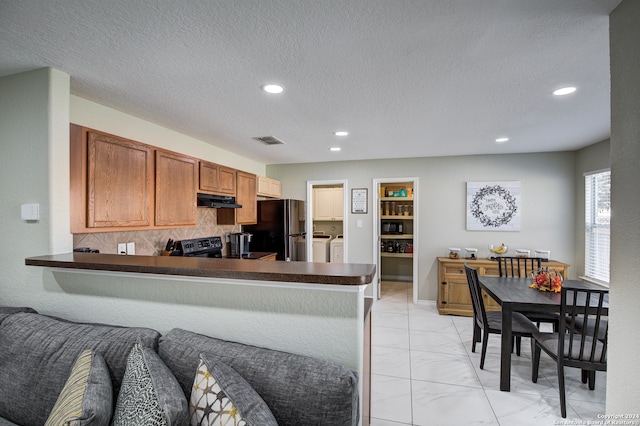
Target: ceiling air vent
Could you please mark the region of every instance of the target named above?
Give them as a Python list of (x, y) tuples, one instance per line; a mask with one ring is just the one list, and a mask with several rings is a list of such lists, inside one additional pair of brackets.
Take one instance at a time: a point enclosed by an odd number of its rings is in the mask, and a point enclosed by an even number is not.
[(257, 140), (267, 145), (275, 145), (284, 144), (284, 142), (273, 136), (264, 136), (262, 137), (254, 137), (253, 139)]

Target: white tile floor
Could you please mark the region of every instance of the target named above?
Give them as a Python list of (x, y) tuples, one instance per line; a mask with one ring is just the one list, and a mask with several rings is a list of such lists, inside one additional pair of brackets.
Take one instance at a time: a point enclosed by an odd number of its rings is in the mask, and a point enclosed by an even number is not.
[(477, 345), (475, 354), (471, 352), (472, 321), (471, 317), (439, 316), (435, 303), (412, 305), (410, 283), (383, 282), (381, 299), (374, 304), (372, 314), (372, 426), (410, 425), (531, 425), (584, 424), (598, 420), (598, 414), (604, 414), (606, 372), (596, 373), (596, 388), (592, 392), (580, 379), (580, 369), (566, 368), (567, 416), (566, 423), (560, 414), (556, 364), (543, 353), (540, 368), (538, 383), (531, 383), (530, 339), (523, 339), (522, 356), (512, 355), (511, 392), (500, 392), (499, 387), (499, 359), (500, 339), (498, 335), (490, 335), (484, 371), (479, 369), (481, 344)]

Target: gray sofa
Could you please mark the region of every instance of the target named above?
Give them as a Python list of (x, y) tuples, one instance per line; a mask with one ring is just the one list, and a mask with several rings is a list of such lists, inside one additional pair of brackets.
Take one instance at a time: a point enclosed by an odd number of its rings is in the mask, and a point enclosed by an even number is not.
[[(135, 345), (144, 348), (145, 357), (157, 357), (157, 368), (164, 368), (171, 377), (158, 385), (163, 393), (173, 393), (174, 401), (189, 401), (201, 359), (214, 359), (216, 363), (233, 369), (262, 399), (279, 425), (325, 425), (329, 426), (354, 425), (358, 424), (358, 382), (353, 372), (337, 364), (309, 357), (226, 341), (175, 328), (164, 335), (153, 329), (88, 323), (78, 323), (36, 313), (33, 309), (0, 307), (0, 425), (40, 426), (45, 424), (80, 354), (87, 349), (91, 349), (105, 360), (109, 376), (114, 410), (117, 405), (124, 379), (130, 381), (125, 374), (129, 356)], [(188, 418), (180, 417), (174, 424), (189, 424)], [(100, 424), (96, 419), (77, 424)], [(175, 388), (168, 382), (178, 382)]]

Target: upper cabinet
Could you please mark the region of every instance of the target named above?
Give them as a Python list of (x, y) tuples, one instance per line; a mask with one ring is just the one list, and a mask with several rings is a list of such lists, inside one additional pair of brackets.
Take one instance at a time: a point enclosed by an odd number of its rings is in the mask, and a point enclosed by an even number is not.
[(256, 179), (256, 175), (240, 171), (236, 171), (237, 183), (236, 202), (242, 206), (242, 208), (234, 209), (221, 208), (217, 210), (217, 223), (227, 225), (253, 224), (257, 223), (257, 196), (256, 192), (257, 186)]
[(105, 232), (119, 230), (138, 230), (195, 225), (197, 216), (197, 159), (158, 149), (145, 144), (72, 124), (70, 128), (70, 157), (71, 233)]
[(155, 175), (156, 180), (155, 193), (155, 226), (183, 226), (196, 225), (197, 215), (197, 159), (161, 150), (156, 150)]
[(197, 192), (236, 197), (236, 201), (244, 207), (237, 209), (217, 208), (218, 224), (253, 224), (257, 222), (257, 179), (256, 175), (159, 148), (80, 126), (70, 124), (70, 177), (71, 233), (81, 233), (140, 230), (195, 226), (197, 222)]
[(89, 130), (76, 126), (71, 127), (71, 209), (72, 219), (71, 228), (72, 232), (89, 232), (103, 228), (120, 228), (144, 227), (152, 225), (153, 195), (153, 153), (149, 146), (122, 138)]
[(262, 176), (257, 176), (257, 195), (259, 196), (275, 198), (281, 198), (281, 182), (275, 179), (270, 178)]
[(344, 204), (343, 191), (343, 187), (317, 187), (313, 189), (313, 219), (319, 221), (343, 221), (343, 216)]
[(204, 161), (199, 161), (199, 188), (200, 192), (215, 194), (236, 196), (236, 170), (231, 168)]

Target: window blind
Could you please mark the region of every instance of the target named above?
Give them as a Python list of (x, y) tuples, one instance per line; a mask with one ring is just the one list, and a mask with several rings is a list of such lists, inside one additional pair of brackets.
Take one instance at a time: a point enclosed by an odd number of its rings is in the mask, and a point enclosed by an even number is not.
[(610, 193), (611, 185), (610, 170), (585, 174), (585, 275), (589, 278), (609, 284), (610, 251), (610, 226), (611, 210)]

